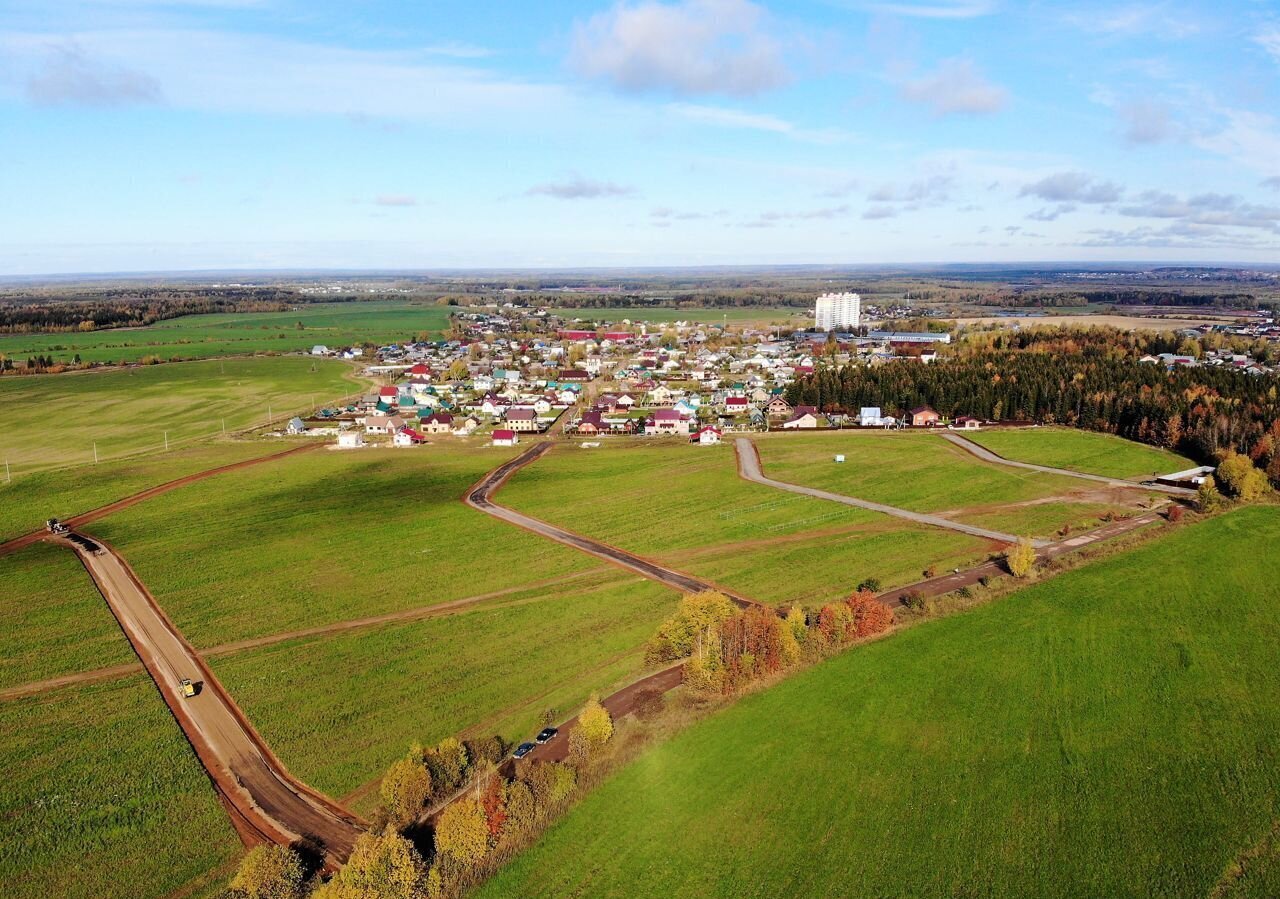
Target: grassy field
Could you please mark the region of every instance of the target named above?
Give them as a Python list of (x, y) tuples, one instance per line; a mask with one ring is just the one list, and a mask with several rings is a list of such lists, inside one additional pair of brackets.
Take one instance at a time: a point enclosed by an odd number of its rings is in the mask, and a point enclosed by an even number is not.
[(196, 877), (238, 856), (241, 847), (194, 755), (150, 681), (142, 677), (60, 691), (48, 696), (0, 703), (0, 765), (6, 773), (0, 783), (0, 894), (10, 899), (137, 899), (166, 896)]
[(412, 340), (422, 333), (439, 336), (448, 328), (450, 308), (401, 302), (311, 304), (292, 311), (264, 313), (241, 313), (183, 316), (143, 328), (103, 330), (83, 333), (0, 335), (0, 353), (21, 360), (32, 355), (48, 355), (60, 362), (71, 362), (77, 353), (86, 362), (133, 362), (148, 357), (193, 359), (272, 352), (308, 351), (319, 343), (332, 349), (370, 341), (380, 344)]
[(105, 518), (85, 529), (118, 547), (188, 639), (200, 647), (413, 608), (514, 587), (598, 566), (600, 562), (463, 506), (459, 499), (467, 487), (518, 450), (455, 442), (449, 438), (418, 449), (371, 449), (343, 452), (322, 450), (211, 478)]
[(699, 447), (652, 441), (610, 441), (598, 449), (560, 448), (513, 476), (499, 496), (503, 504), (674, 566), (766, 602), (819, 602), (847, 594), (863, 577), (875, 576), (887, 585), (916, 580), (930, 563), (950, 568), (985, 556), (990, 548), (981, 540), (941, 529), (912, 525), (891, 517), (746, 482), (739, 478), (731, 446)]
[[(755, 439), (766, 474), (782, 481), (816, 487), (849, 496), (889, 504), (919, 512), (946, 513), (955, 520), (1027, 536), (1047, 536), (1068, 524), (1075, 528), (1097, 524), (1100, 514), (1131, 508), (1140, 495), (1121, 501), (1098, 501), (1096, 488), (1072, 478), (1019, 470), (984, 462), (933, 434), (849, 431), (823, 434), (776, 435)], [(1039, 502), (1052, 497), (1079, 497), (1050, 503)], [(832, 461), (835, 454), (844, 454), (847, 461), (841, 465)]]
[(276, 418), (361, 391), (361, 386), (345, 363), (294, 356), (246, 358), (141, 367), (132, 369), (51, 376), (0, 379), (0, 404), (5, 410), (5, 425), (0, 431), (0, 461), (9, 460), (15, 479), (30, 471), (49, 467), (93, 463), (95, 442), (99, 459), (163, 450), (166, 431), (171, 444), (219, 434), (224, 426), (229, 431), (266, 423), (269, 409)]
[(469, 728), (475, 735), (501, 734), (510, 739), (531, 737), (544, 707), (573, 712), (591, 692), (640, 673), (643, 643), (677, 604), (675, 592), (618, 571), (610, 571), (581, 582), (526, 592), (458, 615), (317, 638), (298, 640), (213, 660), (218, 675), (290, 770), (321, 790), (340, 797), (377, 776), (414, 741), (433, 742)]
[(48, 517), (68, 518), (160, 484), (191, 474), (252, 458), (273, 454), (289, 448), (275, 440), (216, 440), (175, 448), (171, 452), (106, 461), (96, 466), (80, 466), (34, 472), (0, 485), (0, 541), (40, 528)]
[(0, 643), (0, 688), (97, 668), (137, 661), (111, 612), (72, 550), (48, 544), (37, 544), (0, 559), (0, 629), (6, 636)]
[[(1269, 550), (1280, 536), (1280, 510), (1256, 507), (1174, 531), (1146, 547), (1061, 576), (969, 613), (926, 624), (851, 651), (743, 701), (650, 751), (597, 791), (481, 892), (486, 898), (538, 894), (645, 897), (702, 896), (1208, 896), (1234, 858), (1260, 844), (1276, 824), (1280, 782), (1275, 735), (1280, 732), (1280, 602), (1280, 557)], [(1276, 874), (1264, 868), (1246, 895), (1264, 895)]]
[(1008, 459), (1117, 478), (1137, 478), (1158, 474), (1166, 474), (1194, 467), (1196, 463), (1175, 453), (1110, 435), (1095, 432), (1056, 427), (1049, 428), (993, 430), (967, 435), (972, 440)]

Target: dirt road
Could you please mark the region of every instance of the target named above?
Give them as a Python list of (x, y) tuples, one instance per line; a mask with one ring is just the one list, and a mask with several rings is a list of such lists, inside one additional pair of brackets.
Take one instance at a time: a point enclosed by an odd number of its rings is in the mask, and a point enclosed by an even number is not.
[[(740, 476), (746, 480), (794, 493), (831, 501), (889, 515), (917, 523), (943, 528), (1010, 545), (1019, 541), (1018, 536), (970, 525), (933, 515), (913, 511), (808, 487), (775, 480), (763, 475), (758, 449), (749, 438), (740, 437), (735, 439), (735, 448)], [(1032, 541), (1039, 546), (1046, 545), (1045, 541)]]
[(556, 541), (628, 569), (677, 590), (689, 593), (718, 590), (742, 607), (761, 604), (714, 585), (660, 565), (599, 541), (577, 534), (495, 503), (491, 498), (507, 479), (521, 468), (539, 458), (553, 447), (552, 443), (542, 442), (533, 445), (516, 457), (490, 472), (465, 494), (463, 500), (469, 506), (549, 539)]
[[(202, 660), (171, 623), (125, 562), (109, 546), (85, 537), (78, 543), (61, 537), (58, 541), (75, 549), (201, 760), (246, 843), (268, 841), (285, 845), (301, 844), (323, 856), (328, 868), (340, 866), (350, 854), (355, 840), (364, 830), (361, 820), (291, 777), (262, 740)], [(200, 685), (196, 697), (183, 698), (179, 682), (185, 677)]]
[[(195, 482), (223, 473), (281, 459), (286, 457), (319, 448), (319, 442), (293, 447), (284, 451), (241, 461), (185, 476), (181, 478), (161, 484), (95, 509), (74, 516), (63, 521), (67, 526), (73, 529), (87, 525), (104, 517), (143, 501)], [(0, 543), (0, 557), (30, 545), (46, 537), (47, 533), (41, 529)]]
[(1132, 481), (1118, 479), (1007, 459), (968, 439), (954, 433), (941, 433), (939, 436), (969, 452), (983, 461), (1038, 472), (1082, 479), (1105, 484), (1109, 486), (1160, 492), (1170, 495), (1186, 497), (1194, 496), (1197, 492), (1187, 488), (1150, 484), (1142, 484)]

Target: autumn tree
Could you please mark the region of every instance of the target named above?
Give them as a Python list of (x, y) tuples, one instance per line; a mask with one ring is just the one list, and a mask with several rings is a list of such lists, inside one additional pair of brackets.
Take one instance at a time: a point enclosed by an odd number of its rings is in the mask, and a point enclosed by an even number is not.
[(326, 884), (313, 895), (313, 899), (419, 899), (426, 889), (427, 868), (423, 860), (411, 843), (390, 826), (381, 832), (362, 834), (357, 840), (347, 864)]
[(1222, 502), (1222, 497), (1217, 488), (1215, 480), (1212, 476), (1207, 476), (1197, 488), (1196, 509), (1202, 513), (1210, 513), (1220, 509)]
[(613, 720), (609, 712), (602, 706), (597, 697), (592, 696), (588, 701), (579, 716), (576, 731), (582, 734), (590, 751), (595, 752), (602, 748), (612, 737), (614, 730)]
[(533, 792), (527, 784), (521, 781), (513, 781), (507, 785), (505, 812), (507, 817), (505, 825), (509, 830), (513, 830), (518, 833), (527, 832), (536, 823), (537, 813), (537, 807)]
[(648, 661), (656, 663), (692, 656), (711, 668), (715, 668), (719, 641), (718, 636), (720, 623), (735, 614), (735, 606), (725, 595), (716, 591), (705, 591), (683, 596), (676, 614), (661, 625), (657, 635), (651, 640), (646, 653)]
[(850, 596), (847, 603), (853, 615), (854, 633), (860, 638), (880, 633), (888, 629), (893, 623), (894, 615), (892, 610), (877, 600), (873, 592), (866, 590), (859, 590)]
[(418, 752), (393, 763), (384, 776), (380, 788), (380, 797), (391, 821), (398, 827), (402, 828), (413, 821), (422, 810), (432, 791), (432, 779), (422, 759), (422, 754)]
[(1036, 551), (1030, 540), (1024, 537), (1019, 540), (1017, 544), (1010, 548), (1005, 555), (1006, 564), (1011, 574), (1019, 578), (1026, 578), (1032, 573), (1036, 560)]
[(425, 762), (430, 772), (432, 782), (443, 790), (454, 790), (461, 786), (465, 779), (469, 763), (469, 756), (466, 748), (457, 738), (449, 737), (442, 740), (435, 748), (428, 750), (425, 756)]
[(480, 802), (469, 798), (459, 800), (449, 805), (440, 816), (435, 831), (435, 846), (437, 853), (450, 856), (455, 861), (472, 867), (482, 860), (488, 850), (490, 833), (484, 809)]
[(1245, 502), (1251, 502), (1259, 498), (1267, 488), (1266, 476), (1256, 467), (1248, 456), (1231, 453), (1219, 465), (1216, 472), (1216, 478), (1226, 493)]
[(829, 646), (838, 646), (849, 641), (853, 635), (853, 613), (846, 603), (833, 603), (823, 606), (819, 613), (817, 629)]
[(304, 872), (301, 860), (296, 852), (287, 847), (272, 845), (259, 845), (250, 850), (242, 861), (230, 886), (233, 895), (245, 899), (298, 899), (303, 893)]
[(508, 816), (506, 808), (507, 804), (507, 783), (502, 777), (494, 776), (489, 779), (488, 784), (482, 795), (481, 803), (491, 841), (495, 841), (500, 837)]

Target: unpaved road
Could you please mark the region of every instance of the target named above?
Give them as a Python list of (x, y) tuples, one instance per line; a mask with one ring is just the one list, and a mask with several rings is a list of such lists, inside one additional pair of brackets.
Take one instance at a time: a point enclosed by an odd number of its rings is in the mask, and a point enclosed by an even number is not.
[[(147, 489), (104, 506), (68, 518), (63, 522), (72, 529), (85, 526), (104, 517), (148, 499), (168, 492), (194, 482), (227, 472), (253, 466), (319, 448), (319, 442), (293, 447), (284, 451), (241, 461), (188, 475)], [(11, 553), (45, 538), (48, 532), (39, 530), (0, 543), (0, 556)]]
[[(933, 515), (913, 511), (800, 485), (775, 480), (763, 475), (758, 449), (749, 438), (740, 437), (735, 439), (735, 448), (740, 476), (749, 481), (794, 493), (831, 501), (889, 515), (917, 523), (938, 527), (1005, 544), (1018, 543), (1019, 536), (969, 525)], [(1038, 546), (1046, 546), (1046, 541), (1032, 541)]]
[[(108, 546), (92, 539), (88, 548), (60, 539), (77, 552), (191, 743), (246, 842), (269, 841), (285, 845), (302, 844), (323, 855), (327, 867), (336, 868), (346, 860), (364, 827), (359, 819), (291, 777), (262, 740), (196, 652), (177, 631), (124, 561)], [(196, 697), (182, 698), (179, 683), (185, 677), (201, 685)]]
[(1187, 497), (1196, 495), (1196, 491), (1186, 488), (1153, 484), (1148, 485), (1130, 481), (1012, 460), (1003, 457), (972, 441), (957, 434), (942, 432), (939, 436), (969, 452), (983, 461), (1038, 472), (1082, 479), (1105, 484), (1109, 486), (1159, 492), (1171, 495)]
[(753, 606), (759, 603), (693, 577), (660, 565), (599, 541), (577, 534), (495, 503), (491, 497), (514, 472), (539, 458), (553, 447), (551, 442), (541, 442), (533, 445), (519, 455), (490, 472), (465, 494), (463, 500), (469, 506), (544, 537), (569, 546), (630, 570), (677, 590), (692, 593), (714, 590), (723, 593), (740, 606)]

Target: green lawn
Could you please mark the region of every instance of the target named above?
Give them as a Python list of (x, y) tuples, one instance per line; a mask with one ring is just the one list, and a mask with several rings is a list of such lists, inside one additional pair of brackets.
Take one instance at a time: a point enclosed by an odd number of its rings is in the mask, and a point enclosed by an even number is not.
[[(766, 474), (777, 479), (921, 512), (946, 513), (955, 520), (1027, 536), (1048, 536), (1067, 524), (1075, 528), (1096, 525), (1101, 514), (1126, 508), (1123, 503), (1097, 501), (1088, 497), (1094, 486), (1069, 477), (1023, 471), (985, 462), (932, 434), (846, 431), (836, 433), (768, 436), (756, 440)], [(1081, 499), (1039, 504), (1037, 500), (1074, 495)], [(844, 454), (846, 462), (834, 463), (835, 454)]]
[(571, 714), (591, 693), (640, 673), (643, 644), (677, 605), (675, 592), (616, 570), (568, 585), (525, 592), (462, 614), (329, 636), (297, 640), (212, 660), (216, 673), (290, 770), (318, 789), (339, 797), (376, 777), (414, 741), (429, 743), (471, 727), (477, 736), (498, 733), (513, 741), (534, 734), (539, 713), (550, 706)]
[(167, 896), (194, 878), (237, 857), (241, 846), (193, 753), (151, 682), (142, 676), (62, 691), (50, 695), (0, 703), (0, 806), (0, 894), (9, 899), (141, 899)]
[(886, 586), (916, 580), (931, 563), (950, 568), (985, 557), (990, 547), (976, 538), (830, 502), (788, 493), (739, 479), (732, 446), (699, 447), (652, 441), (609, 441), (596, 450), (564, 445), (516, 474), (498, 495), (501, 503), (702, 577), (767, 602), (817, 602), (845, 595), (864, 577), (878, 577)]
[(602, 565), (598, 560), (533, 535), (461, 504), (460, 495), (484, 474), (519, 451), (446, 438), (419, 449), (321, 450), (207, 479), (113, 515), (85, 528), (116, 546), (190, 641), (201, 647), (423, 606), (527, 584)]
[(1107, 434), (1074, 429), (1053, 427), (1029, 429), (990, 430), (964, 435), (1008, 459), (1117, 478), (1138, 478), (1170, 473), (1194, 467), (1196, 463), (1181, 455)]
[(143, 328), (102, 330), (83, 333), (0, 335), (0, 353), (21, 360), (35, 354), (51, 356), (58, 362), (71, 362), (77, 353), (86, 362), (132, 362), (148, 357), (193, 359), (261, 353), (307, 351), (319, 343), (333, 349), (369, 341), (380, 344), (409, 341), (424, 333), (439, 337), (448, 326), (451, 308), (405, 302), (356, 302), (307, 305), (291, 312), (237, 313), (183, 316)]
[(106, 603), (74, 553), (68, 548), (40, 543), (0, 559), (0, 631), (6, 635), (0, 642), (0, 689), (97, 668), (133, 662), (137, 660)]
[(231, 431), (266, 423), (269, 410), (276, 418), (361, 391), (361, 384), (353, 378), (351, 367), (338, 361), (293, 356), (230, 359), (49, 376), (0, 378), (0, 404), (4, 409), (4, 427), (0, 429), (0, 461), (9, 460), (15, 479), (40, 468), (93, 463), (95, 442), (99, 459), (163, 451), (166, 431), (171, 445), (219, 434), (224, 429)]
[[(528, 895), (658, 896), (1131, 896), (1204, 897), (1235, 857), (1260, 843), (1275, 825), (1280, 798), (1280, 650), (1280, 556), (1270, 550), (1280, 536), (1280, 509), (1257, 506), (1172, 532), (1156, 542), (1024, 590), (1007, 599), (854, 649), (740, 702), (650, 751), (595, 792), (480, 892), (487, 897)], [(1276, 875), (1264, 867), (1247, 894), (1263, 896)]]
[(0, 482), (0, 542), (42, 527), (48, 517), (67, 518), (99, 507), (157, 485), (188, 475), (251, 458), (273, 454), (289, 448), (275, 440), (216, 440), (175, 448), (171, 452), (106, 461), (98, 465), (38, 471), (19, 477), (8, 483)]

